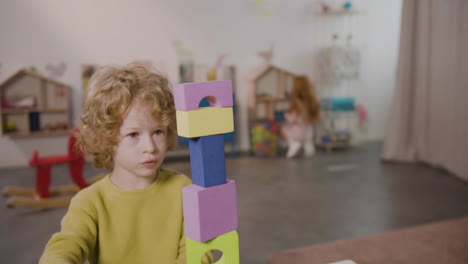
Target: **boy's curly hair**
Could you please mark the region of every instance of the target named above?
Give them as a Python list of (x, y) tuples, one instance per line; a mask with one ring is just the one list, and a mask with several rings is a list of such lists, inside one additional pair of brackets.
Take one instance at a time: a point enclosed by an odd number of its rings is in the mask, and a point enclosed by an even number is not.
[(167, 142), (168, 150), (174, 150), (177, 146), (177, 139), (175, 113), (175, 109), (173, 96), (166, 78), (156, 73), (152, 72), (141, 66), (134, 66), (130, 65), (125, 67), (106, 66), (99, 69), (92, 77), (89, 83), (88, 92), (85, 101), (84, 109), (81, 119), (80, 132), (78, 136), (78, 142), (80, 146), (85, 152), (93, 157), (93, 167), (100, 168), (113, 169), (113, 160), (114, 148), (118, 143), (118, 136), (120, 127), (123, 121), (123, 117), (131, 105), (136, 100), (141, 100), (149, 103), (152, 107), (153, 114), (167, 129)]

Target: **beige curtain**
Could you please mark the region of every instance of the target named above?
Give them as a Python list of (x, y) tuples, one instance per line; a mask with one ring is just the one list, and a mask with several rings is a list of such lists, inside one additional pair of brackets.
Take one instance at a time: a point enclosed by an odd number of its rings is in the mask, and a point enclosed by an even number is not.
[(408, 161), (422, 161), (437, 167), (442, 167), (468, 181), (468, 0), (404, 0), (403, 7), (400, 47), (395, 94), (393, 100), (392, 111), (384, 143), (382, 155), (383, 160)]

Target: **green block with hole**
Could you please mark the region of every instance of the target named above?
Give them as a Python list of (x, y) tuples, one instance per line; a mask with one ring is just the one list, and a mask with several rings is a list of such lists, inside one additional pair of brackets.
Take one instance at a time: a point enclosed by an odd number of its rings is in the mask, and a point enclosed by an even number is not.
[(199, 242), (186, 237), (186, 248), (187, 264), (205, 264), (201, 258), (210, 250), (218, 250), (222, 252), (221, 258), (215, 263), (220, 264), (239, 264), (239, 241), (238, 234), (236, 230), (229, 232), (212, 239), (205, 242)]

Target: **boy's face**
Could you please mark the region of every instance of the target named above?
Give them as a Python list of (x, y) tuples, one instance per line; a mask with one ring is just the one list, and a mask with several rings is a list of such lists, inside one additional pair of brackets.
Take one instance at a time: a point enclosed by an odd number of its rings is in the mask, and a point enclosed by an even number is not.
[(167, 128), (163, 126), (153, 115), (151, 111), (151, 107), (146, 103), (142, 102), (138, 102), (132, 104), (124, 118), (120, 129), (118, 145), (114, 148), (114, 168), (113, 173), (118, 173), (120, 177), (125, 177), (127, 180), (138, 179), (137, 177), (155, 177), (157, 170), (163, 161), (165, 157), (167, 149)]

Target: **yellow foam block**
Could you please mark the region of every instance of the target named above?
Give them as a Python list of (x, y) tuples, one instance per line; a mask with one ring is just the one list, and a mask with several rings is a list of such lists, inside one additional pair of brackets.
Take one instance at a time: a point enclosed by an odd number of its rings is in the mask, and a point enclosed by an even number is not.
[(190, 138), (221, 134), (228, 133), (234, 131), (233, 108), (231, 107), (204, 107), (196, 110), (186, 111), (176, 110), (177, 127), (178, 135), (183, 137)]
[(199, 242), (186, 237), (186, 248), (187, 264), (203, 264), (202, 258), (208, 250), (218, 250), (222, 252), (222, 257), (215, 263), (222, 264), (239, 264), (239, 241), (238, 234), (236, 230), (229, 232), (224, 234), (206, 242)]

